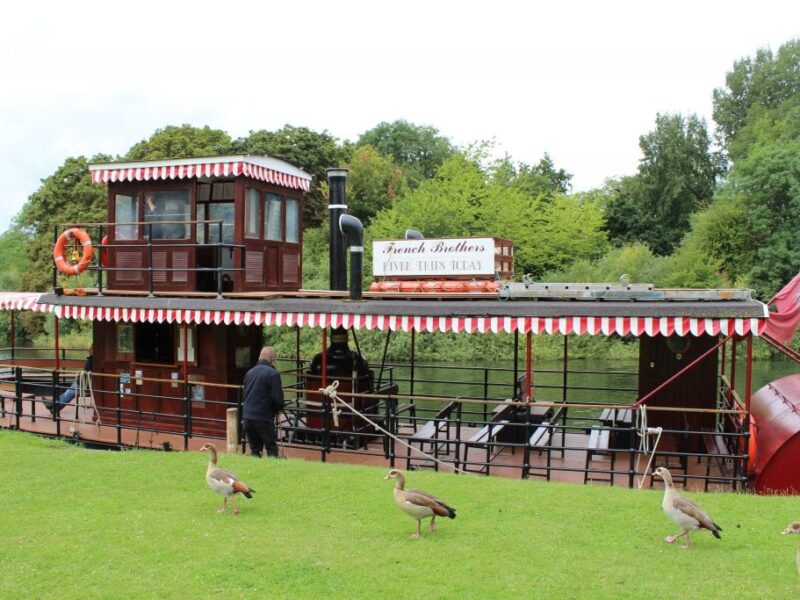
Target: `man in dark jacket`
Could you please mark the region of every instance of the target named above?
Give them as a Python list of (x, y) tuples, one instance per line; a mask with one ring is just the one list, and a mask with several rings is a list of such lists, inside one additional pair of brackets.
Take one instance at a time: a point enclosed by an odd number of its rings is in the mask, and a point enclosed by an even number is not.
[(277, 435), (275, 425), (275, 417), (285, 406), (281, 378), (278, 372), (273, 365), (276, 357), (276, 353), (273, 347), (267, 346), (261, 349), (258, 362), (247, 372), (244, 378), (243, 403), (243, 414), (244, 428), (250, 447), (252, 456), (262, 457), (262, 449), (266, 447), (267, 454), (274, 457), (278, 457)]

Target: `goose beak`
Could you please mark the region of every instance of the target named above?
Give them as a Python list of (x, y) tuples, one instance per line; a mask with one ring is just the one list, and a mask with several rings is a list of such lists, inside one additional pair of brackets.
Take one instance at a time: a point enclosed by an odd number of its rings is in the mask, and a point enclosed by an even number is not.
[(384, 477), (384, 480), (387, 480), (391, 478), (391, 476), (392, 475), (388, 474)]

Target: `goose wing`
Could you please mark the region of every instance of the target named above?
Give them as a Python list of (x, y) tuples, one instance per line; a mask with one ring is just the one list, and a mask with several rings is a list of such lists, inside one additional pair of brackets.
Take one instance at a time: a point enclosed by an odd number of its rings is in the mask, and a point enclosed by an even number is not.
[(409, 489), (406, 494), (406, 500), (416, 505), (429, 507), (436, 515), (449, 517), (453, 518), (455, 514), (455, 510), (446, 503), (435, 496), (423, 490), (417, 489)]
[(682, 513), (698, 522), (698, 526), (712, 531), (716, 537), (720, 537), (717, 532), (722, 530), (711, 518), (707, 513), (696, 504), (687, 498), (676, 495), (673, 504), (674, 508)]

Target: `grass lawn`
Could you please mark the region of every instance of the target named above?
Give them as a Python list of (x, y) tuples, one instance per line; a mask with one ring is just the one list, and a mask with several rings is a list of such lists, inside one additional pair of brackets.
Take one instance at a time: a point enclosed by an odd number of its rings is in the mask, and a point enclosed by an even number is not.
[(790, 521), (800, 519), (800, 498), (721, 494), (691, 494), (724, 529), (721, 542), (705, 531), (695, 533), (690, 551), (664, 542), (663, 537), (678, 531), (661, 511), (661, 492), (424, 472), (408, 474), (408, 485), (432, 490), (459, 510), (456, 520), (438, 519), (438, 530), (415, 541), (409, 537), (416, 523), (395, 507), (384, 469), (220, 455), (220, 462), (257, 490), (253, 500), (240, 499), (241, 515), (217, 514), (221, 499), (204, 484), (206, 454), (144, 451), (92, 451), (18, 432), (0, 431), (0, 501), (0, 598), (425, 598), (673, 598), (800, 598), (800, 579), (794, 563), (798, 540), (778, 535)]

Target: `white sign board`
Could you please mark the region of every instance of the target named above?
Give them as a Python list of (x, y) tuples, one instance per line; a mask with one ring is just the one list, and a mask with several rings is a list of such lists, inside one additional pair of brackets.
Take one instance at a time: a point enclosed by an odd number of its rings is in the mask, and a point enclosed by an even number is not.
[(373, 277), (453, 276), (495, 275), (495, 242), (493, 238), (447, 238), (445, 239), (421, 239), (373, 241)]

